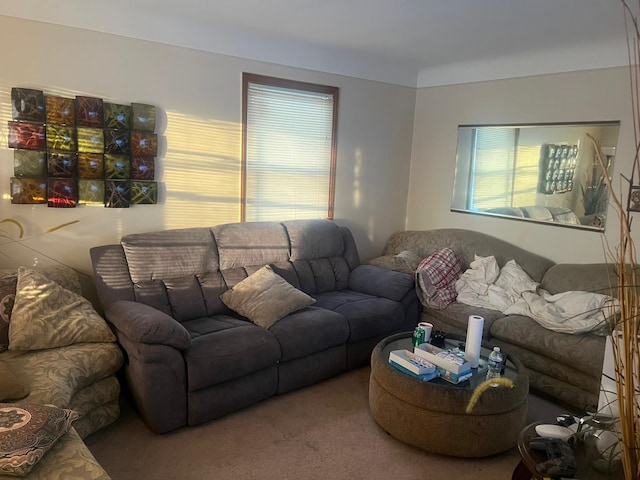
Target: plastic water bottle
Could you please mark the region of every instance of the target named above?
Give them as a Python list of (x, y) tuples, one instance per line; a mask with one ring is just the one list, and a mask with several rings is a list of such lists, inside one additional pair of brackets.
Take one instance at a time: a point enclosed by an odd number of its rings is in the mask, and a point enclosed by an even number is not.
[[(488, 359), (486, 379), (489, 380), (496, 378), (500, 378), (502, 369), (503, 360), (503, 356), (501, 352), (500, 347), (495, 346)], [(497, 386), (497, 384), (492, 384), (492, 386)]]

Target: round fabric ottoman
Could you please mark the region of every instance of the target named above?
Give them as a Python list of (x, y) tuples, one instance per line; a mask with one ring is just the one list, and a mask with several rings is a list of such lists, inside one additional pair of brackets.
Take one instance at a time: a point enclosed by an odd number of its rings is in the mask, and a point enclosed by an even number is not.
[[(483, 393), (471, 413), (465, 411), (475, 388), (485, 379), (487, 358), (490, 351), (483, 347), (479, 368), (473, 370), (473, 378), (456, 385), (439, 378), (424, 382), (400, 371), (389, 364), (389, 353), (393, 350), (412, 350), (412, 333), (408, 332), (387, 337), (378, 344), (372, 353), (369, 393), (370, 410), (375, 421), (386, 431), (399, 440), (430, 452), (462, 457), (484, 457), (505, 451), (517, 445), (518, 435), (526, 423), (529, 382), (527, 374), (521, 362), (512, 356), (508, 358), (505, 376), (514, 382), (514, 388), (491, 387)], [(447, 339), (451, 346), (457, 345), (460, 339)]]

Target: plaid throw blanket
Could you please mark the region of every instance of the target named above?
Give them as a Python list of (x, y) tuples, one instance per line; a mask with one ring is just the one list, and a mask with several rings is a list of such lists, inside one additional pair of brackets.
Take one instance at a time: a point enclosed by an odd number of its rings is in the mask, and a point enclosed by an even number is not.
[(431, 308), (442, 309), (456, 300), (457, 294), (455, 287), (456, 282), (462, 273), (462, 267), (461, 262), (453, 250), (445, 248), (440, 251), (433, 254), (424, 259), (417, 267), (415, 275), (417, 295), (423, 305)]

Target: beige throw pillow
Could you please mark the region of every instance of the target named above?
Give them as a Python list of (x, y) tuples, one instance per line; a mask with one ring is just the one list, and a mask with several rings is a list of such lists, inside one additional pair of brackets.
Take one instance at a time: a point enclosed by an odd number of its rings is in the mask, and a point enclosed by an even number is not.
[(87, 299), (59, 285), (38, 272), (21, 267), (18, 271), (18, 279), (15, 299), (9, 326), (9, 350), (38, 350), (88, 342), (115, 342), (115, 337), (106, 322), (96, 311)]
[(256, 324), (264, 328), (268, 328), (286, 315), (315, 303), (315, 299), (294, 287), (272, 270), (268, 265), (260, 269), (222, 294), (220, 298), (230, 309), (247, 318)]

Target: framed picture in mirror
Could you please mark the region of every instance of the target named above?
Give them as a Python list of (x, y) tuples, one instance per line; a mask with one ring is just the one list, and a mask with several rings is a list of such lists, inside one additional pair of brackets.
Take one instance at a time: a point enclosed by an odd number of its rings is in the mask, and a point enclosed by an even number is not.
[(628, 209), (630, 211), (640, 212), (640, 185), (632, 185), (630, 188), (629, 200)]

